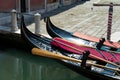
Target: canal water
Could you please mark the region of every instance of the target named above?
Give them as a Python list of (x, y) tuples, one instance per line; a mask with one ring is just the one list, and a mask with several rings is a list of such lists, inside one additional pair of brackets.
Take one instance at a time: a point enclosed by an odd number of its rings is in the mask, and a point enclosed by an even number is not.
[[(12, 46), (12, 47), (8, 45), (0, 45), (0, 80), (90, 80), (90, 79), (83, 76), (79, 74), (78, 74), (65, 66), (56, 61), (56, 60), (44, 57), (36, 56), (32, 55), (30, 51), (15, 47)], [(17, 45), (19, 45), (18, 43)]]

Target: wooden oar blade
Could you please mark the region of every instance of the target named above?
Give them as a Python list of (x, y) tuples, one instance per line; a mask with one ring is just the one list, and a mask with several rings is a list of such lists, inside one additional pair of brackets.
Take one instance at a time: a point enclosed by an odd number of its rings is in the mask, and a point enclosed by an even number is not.
[(48, 52), (48, 51), (36, 48), (33, 48), (32, 50), (32, 54), (46, 57), (57, 59), (62, 60), (62, 59), (67, 60), (68, 60), (76, 62), (80, 62), (81, 63), (83, 61), (72, 58), (62, 55), (58, 54), (55, 54), (51, 52)]

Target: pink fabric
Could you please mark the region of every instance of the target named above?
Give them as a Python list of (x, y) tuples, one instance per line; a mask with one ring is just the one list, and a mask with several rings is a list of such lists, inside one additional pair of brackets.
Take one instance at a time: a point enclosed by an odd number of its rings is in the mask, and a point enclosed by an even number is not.
[[(117, 57), (117, 61), (116, 58), (113, 57), (113, 55), (111, 55), (111, 53), (104, 51), (101, 50), (100, 52), (104, 54), (105, 57), (106, 55), (107, 59), (106, 59), (95, 49), (82, 46), (74, 44), (75, 43), (69, 42), (60, 38), (54, 38), (52, 42), (50, 43), (53, 45), (59, 47), (68, 51), (73, 52), (78, 54), (82, 54), (83, 51), (84, 53), (85, 50), (89, 50), (90, 52), (90, 54), (94, 55), (105, 60), (111, 61), (112, 62), (116, 62), (120, 61), (120, 54), (114, 53), (113, 54)], [(68, 48), (68, 46), (69, 46), (69, 47)], [(72, 48), (71, 49), (71, 47), (72, 47)], [(81, 52), (81, 51), (82, 51), (82, 52)]]

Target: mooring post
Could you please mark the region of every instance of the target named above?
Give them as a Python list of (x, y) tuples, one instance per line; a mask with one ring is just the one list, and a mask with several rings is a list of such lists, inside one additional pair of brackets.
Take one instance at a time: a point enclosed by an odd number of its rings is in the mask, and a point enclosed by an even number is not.
[(101, 38), (97, 44), (96, 47), (99, 51), (103, 45), (105, 41), (105, 38)]
[(11, 13), (12, 13), (11, 20), (12, 25), (11, 30), (11, 32), (15, 32), (18, 31), (17, 18), (17, 13), (15, 9), (13, 9)]
[(83, 56), (81, 66), (83, 68), (87, 67), (86, 66), (86, 62), (90, 53), (87, 49), (86, 51), (83, 52)]
[(40, 32), (40, 21), (41, 15), (38, 13), (36, 13), (35, 16), (35, 34), (39, 34)]
[(111, 32), (112, 20), (113, 8), (113, 3), (110, 3), (109, 10), (108, 21), (107, 34), (107, 40), (110, 41), (111, 37)]

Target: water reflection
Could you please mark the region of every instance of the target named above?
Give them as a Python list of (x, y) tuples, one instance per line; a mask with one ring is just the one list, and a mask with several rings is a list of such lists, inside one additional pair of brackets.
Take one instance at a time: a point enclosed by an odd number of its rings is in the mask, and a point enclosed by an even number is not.
[(6, 48), (8, 49), (4, 49), (0, 50), (0, 80), (90, 80), (72, 71), (64, 66), (60, 64), (56, 61), (52, 59), (42, 57), (34, 56), (28, 52), (20, 50), (16, 50), (13, 48)]

